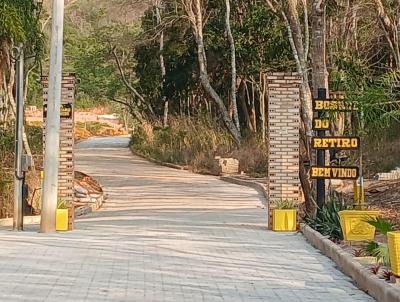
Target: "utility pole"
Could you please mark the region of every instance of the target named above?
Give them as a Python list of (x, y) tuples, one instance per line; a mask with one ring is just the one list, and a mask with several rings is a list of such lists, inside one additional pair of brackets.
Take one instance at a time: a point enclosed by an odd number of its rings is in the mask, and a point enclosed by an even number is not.
[(20, 44), (17, 48), (18, 54), (17, 53), (16, 76), (16, 110), (15, 145), (15, 161), (14, 184), (14, 206), (13, 225), (13, 229), (17, 231), (23, 231), (23, 186), (24, 176), (22, 170), (23, 141), (24, 113), (24, 56), (23, 45)]
[(63, 38), (64, 0), (53, 0), (53, 18), (52, 25), (51, 48), (50, 67), (48, 97), (46, 132), (44, 163), (44, 176), (42, 200), (41, 224), (40, 231), (43, 233), (55, 232), (56, 222), (56, 214), (58, 194), (58, 180), (59, 158), (60, 117), (61, 97), (62, 66), (63, 50)]

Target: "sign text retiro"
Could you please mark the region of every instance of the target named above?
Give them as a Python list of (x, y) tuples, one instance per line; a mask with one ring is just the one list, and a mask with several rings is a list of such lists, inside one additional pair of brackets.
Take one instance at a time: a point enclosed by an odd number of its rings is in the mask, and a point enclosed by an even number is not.
[(312, 140), (312, 148), (315, 149), (326, 150), (333, 149), (352, 150), (356, 150), (360, 148), (360, 138), (358, 137), (313, 137)]
[(359, 168), (357, 167), (347, 167), (343, 166), (339, 167), (334, 167), (316, 166), (312, 166), (311, 169), (311, 178), (314, 179), (349, 179), (354, 180), (358, 178), (359, 176)]

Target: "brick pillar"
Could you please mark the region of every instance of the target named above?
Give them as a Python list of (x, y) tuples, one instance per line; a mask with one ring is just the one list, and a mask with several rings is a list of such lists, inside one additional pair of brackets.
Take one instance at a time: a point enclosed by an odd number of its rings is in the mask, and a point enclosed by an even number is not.
[(301, 189), (299, 174), (300, 118), (300, 89), (301, 77), (296, 73), (270, 73), (267, 75), (268, 87), (268, 146), (269, 154), (268, 177), (269, 227), (272, 228), (272, 219), (273, 201), (283, 199), (291, 199), (300, 203)]
[[(60, 149), (59, 182), (59, 188), (58, 197), (69, 204), (73, 205), (74, 201), (74, 149), (73, 151), (74, 143), (74, 109), (75, 89), (76, 79), (74, 74), (63, 75), (62, 84), (61, 112), (60, 129)], [(46, 111), (48, 99), (48, 77), (42, 77), (43, 92), (44, 124), (46, 123)], [(71, 217), (69, 229), (73, 229), (73, 217)], [(46, 134), (44, 132), (44, 142), (46, 138)], [(69, 212), (71, 212), (70, 216), (73, 215), (74, 210)]]

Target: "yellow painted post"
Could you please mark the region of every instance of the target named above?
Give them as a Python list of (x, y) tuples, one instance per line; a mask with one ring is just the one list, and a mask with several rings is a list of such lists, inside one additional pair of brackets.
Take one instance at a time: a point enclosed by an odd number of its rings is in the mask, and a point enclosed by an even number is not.
[(354, 182), (354, 200), (355, 208), (358, 210), (364, 210), (366, 209), (365, 200), (365, 194), (363, 177), (361, 176), (355, 181)]
[(388, 244), (390, 257), (391, 267), (393, 272), (396, 276), (400, 276), (400, 231), (394, 232), (388, 232), (387, 236), (388, 238)]

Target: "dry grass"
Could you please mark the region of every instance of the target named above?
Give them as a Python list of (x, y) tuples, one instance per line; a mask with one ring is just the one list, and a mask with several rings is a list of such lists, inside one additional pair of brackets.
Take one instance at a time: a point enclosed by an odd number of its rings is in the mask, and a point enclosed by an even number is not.
[(376, 173), (383, 172), (387, 172), (400, 166), (400, 123), (393, 123), (388, 129), (377, 131), (374, 136), (363, 139), (364, 160), (363, 165), (364, 174), (366, 178), (372, 178)]
[(244, 140), (242, 146), (238, 149), (228, 132), (216, 122), (205, 118), (175, 118), (171, 120), (168, 128), (164, 129), (159, 122), (141, 125), (134, 133), (132, 139), (132, 149), (138, 153), (159, 160), (166, 162), (190, 166), (193, 171), (200, 173), (217, 174), (218, 168), (214, 160), (215, 156), (230, 157), (238, 159), (240, 163), (240, 170), (255, 176), (264, 176), (267, 170), (267, 154), (265, 146), (255, 138)]
[[(14, 133), (11, 131), (0, 131), (0, 206), (0, 218), (8, 217), (12, 217), (13, 207), (13, 176), (14, 154)], [(32, 151), (35, 155), (35, 164), (40, 167), (41, 163), (42, 143), (42, 129), (39, 127), (27, 127), (27, 133)], [(34, 204), (36, 204), (40, 198), (40, 191), (33, 197), (32, 192), (40, 186), (39, 172), (29, 172), (27, 175), (27, 183), (30, 189), (30, 197), (29, 201), (33, 200)]]

